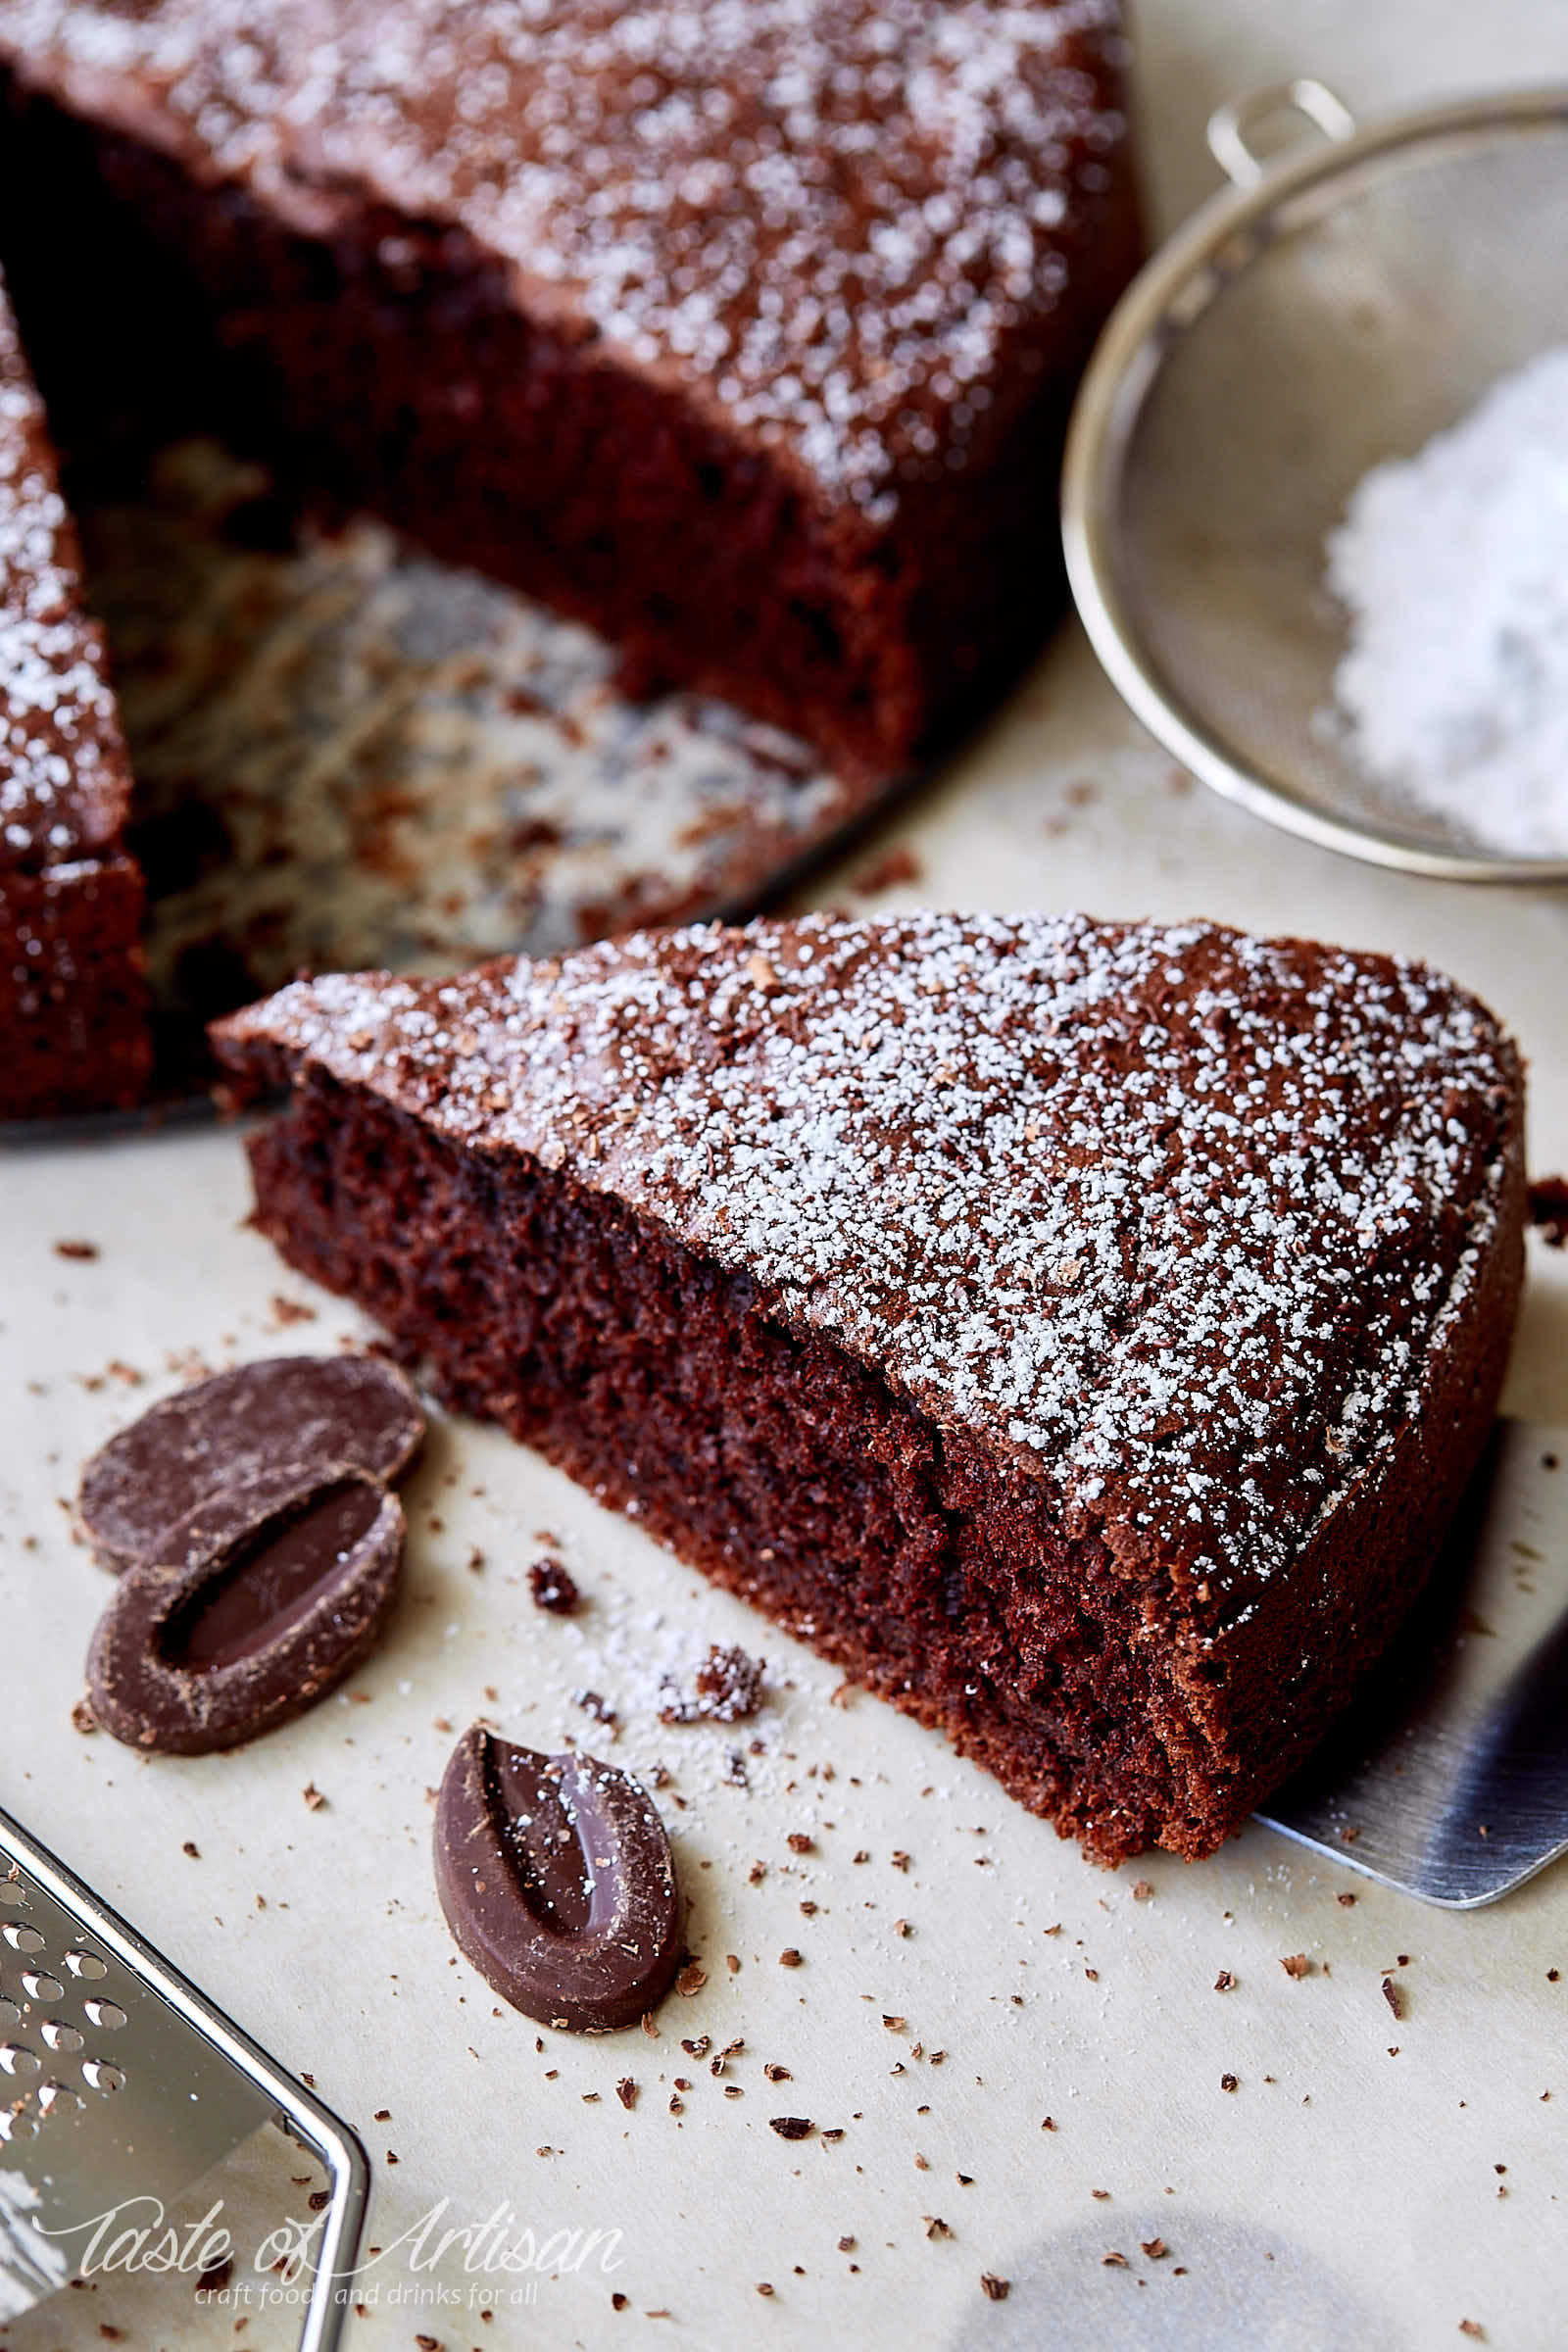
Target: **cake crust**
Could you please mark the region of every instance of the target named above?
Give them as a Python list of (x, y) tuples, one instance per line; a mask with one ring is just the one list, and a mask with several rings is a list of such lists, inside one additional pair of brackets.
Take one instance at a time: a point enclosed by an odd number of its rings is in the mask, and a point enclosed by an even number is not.
[(884, 923), (802, 922), (645, 936), (547, 964), (494, 965), (454, 984), (341, 976), (298, 986), (220, 1026), (217, 1051), (243, 1086), (292, 1078), (295, 1109), (254, 1145), (260, 1219), (297, 1264), (366, 1302), (465, 1406), (500, 1419), (970, 1752), (1106, 1858), (1160, 1840), (1189, 1855), (1209, 1850), (1302, 1754), (1417, 1591), (1495, 1408), (1522, 1270), (1522, 1080), (1514, 1049), (1475, 1000), (1421, 966), (1201, 926), (1101, 926), (1079, 918), (914, 916)]

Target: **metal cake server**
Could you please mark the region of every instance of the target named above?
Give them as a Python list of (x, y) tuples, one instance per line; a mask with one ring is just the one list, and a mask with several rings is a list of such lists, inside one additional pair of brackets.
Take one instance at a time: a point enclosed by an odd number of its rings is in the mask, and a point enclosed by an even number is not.
[(300, 2340), (302, 2352), (329, 2352), (338, 2342), (368, 2197), (369, 2166), (355, 2133), (263, 2051), (9, 1816), (0, 1811), (0, 2325), (64, 2285), (79, 2265), (85, 2224), (132, 2198), (172, 2203), (202, 2175), (269, 2122), (318, 2156), (331, 2181)]
[(1499, 1899), (1568, 1850), (1568, 1430), (1501, 1419), (1427, 1593), (1344, 1720), (1257, 1818), (1290, 1837), (1387, 1885), (1446, 1908), (1474, 1908)]

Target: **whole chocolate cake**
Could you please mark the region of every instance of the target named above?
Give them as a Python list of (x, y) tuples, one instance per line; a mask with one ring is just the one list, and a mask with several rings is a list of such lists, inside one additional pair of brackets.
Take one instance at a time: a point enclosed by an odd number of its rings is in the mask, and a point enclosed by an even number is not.
[(1417, 1592), (1492, 1423), (1523, 1272), (1522, 1070), (1486, 1008), (1435, 972), (1379, 956), (1216, 929), (935, 914), (860, 923), (820, 918), (638, 936), (549, 962), (498, 963), (447, 984), (361, 974), (301, 983), (220, 1025), (216, 1047), (241, 1094), (288, 1080), (292, 1106), (251, 1142), (260, 1222), (297, 1267), (366, 1305), (460, 1408), (496, 1419), (899, 1705), (946, 1731), (1023, 1800), (1110, 1861), (1157, 1841), (1188, 1857), (1208, 1853), (1303, 1756)]
[(0, 0), (0, 70), (11, 89), (0, 141), (0, 245), (57, 429), (95, 440), (113, 415), (220, 424), (350, 504), (373, 508), (431, 546), (576, 613), (621, 644), (632, 684), (688, 683), (806, 737), (838, 772), (886, 779), (958, 720), (1029, 649), (1059, 591), (1054, 497), (1066, 408), (1095, 332), (1137, 259), (1138, 227), (1121, 96), (1123, 44), (1113, 0)]
[(75, 537), (62, 498), (43, 411), (17, 338), (4, 281), (0, 278), (0, 1120), (133, 1102), (144, 1084), (149, 1054), (140, 949), (141, 878), (121, 844), (130, 783), (98, 626), (82, 613)]

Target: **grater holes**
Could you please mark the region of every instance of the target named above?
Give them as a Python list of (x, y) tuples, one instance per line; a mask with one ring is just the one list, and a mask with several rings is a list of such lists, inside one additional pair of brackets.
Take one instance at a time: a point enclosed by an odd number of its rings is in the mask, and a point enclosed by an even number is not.
[(78, 1947), (66, 1951), (65, 1964), (74, 1977), (86, 1980), (100, 1980), (109, 1973), (107, 1964), (97, 1953)]
[(88, 2021), (96, 2028), (107, 2031), (116, 2031), (127, 2023), (126, 2011), (115, 2001), (92, 1995), (84, 2000), (83, 2009)]
[(26, 1892), (17, 1881), (7, 1880), (0, 1883), (0, 1907), (13, 1908), (24, 1908), (27, 1901)]
[(0, 1993), (0, 2027), (12, 2026), (21, 2023), (22, 2011), (19, 2005), (8, 1997)]
[(93, 2089), (105, 2094), (112, 2093), (123, 2086), (125, 2078), (122, 2069), (113, 2063), (90, 2057), (82, 2063), (82, 2077)]
[(30, 2002), (55, 2002), (64, 1996), (65, 1986), (56, 1977), (42, 1970), (23, 1971), (21, 1982)]
[(73, 2087), (54, 2079), (49, 2079), (40, 2085), (36, 2094), (40, 2111), (45, 2115), (82, 2111), (86, 2103), (81, 2094)]
[(62, 2020), (50, 2019), (42, 2021), (39, 2030), (43, 2039), (51, 2050), (71, 2053), (79, 2052), (84, 2046), (84, 2036), (76, 2028)]
[(36, 2134), (36, 2124), (30, 2115), (10, 2110), (0, 2109), (0, 2144), (10, 2141), (16, 2142), (32, 2139)]
[(0, 2067), (16, 2079), (29, 2079), (41, 2072), (42, 2062), (35, 2052), (24, 2044), (14, 2042), (0, 2043)]
[(13, 1950), (25, 1954), (35, 1954), (44, 1948), (45, 1939), (38, 1930), (24, 1923), (8, 1921), (0, 1929), (0, 1934)]

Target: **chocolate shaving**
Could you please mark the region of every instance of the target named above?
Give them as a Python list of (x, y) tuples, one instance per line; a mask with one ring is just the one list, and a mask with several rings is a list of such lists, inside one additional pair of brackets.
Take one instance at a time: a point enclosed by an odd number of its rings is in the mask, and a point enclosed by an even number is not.
[(577, 1585), (560, 1561), (549, 1557), (541, 1557), (533, 1562), (528, 1571), (531, 1594), (535, 1605), (547, 1612), (562, 1615), (575, 1614), (581, 1606), (581, 1595)]
[(888, 851), (852, 879), (850, 887), (859, 895), (871, 896), (902, 883), (914, 883), (921, 878), (922, 868), (915, 853), (905, 844)]
[(1561, 1175), (1551, 1175), (1532, 1183), (1527, 1191), (1530, 1221), (1539, 1229), (1547, 1245), (1557, 1249), (1568, 1247), (1568, 1179)]

